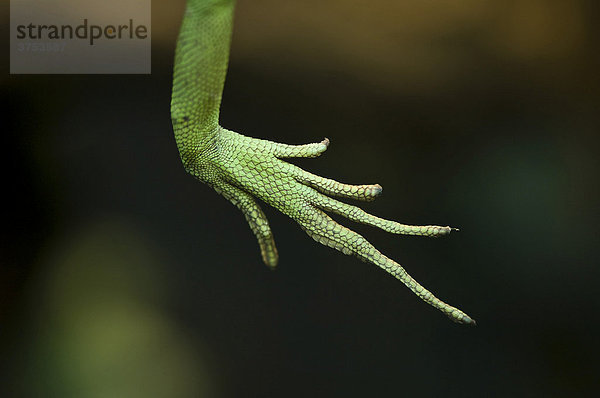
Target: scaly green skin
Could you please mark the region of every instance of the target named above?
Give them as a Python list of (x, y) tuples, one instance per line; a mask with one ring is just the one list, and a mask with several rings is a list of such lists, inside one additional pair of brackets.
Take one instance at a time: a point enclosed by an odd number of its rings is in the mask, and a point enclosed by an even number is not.
[(451, 318), (455, 322), (474, 325), (475, 321), (463, 312), (441, 301), (412, 278), (399, 264), (383, 255), (363, 237), (331, 219), (324, 211), (335, 213), (354, 221), (374, 226), (392, 233), (436, 237), (449, 234), (453, 228), (437, 226), (410, 226), (373, 216), (359, 208), (333, 199), (326, 195), (366, 201), (372, 200), (382, 192), (380, 185), (349, 185), (314, 175), (280, 159), (294, 157), (317, 157), (327, 149), (330, 140), (304, 145), (289, 145), (247, 137), (221, 127), (218, 122), (220, 103), (226, 74), (233, 23), (234, 0), (188, 0), (176, 51), (171, 111), (175, 137), (185, 169), (196, 178), (212, 187), (242, 210), (259, 243), (263, 260), (269, 267), (276, 267), (278, 255), (269, 224), (255, 197), (274, 207), (296, 221), (305, 232), (317, 242), (377, 265), (401, 281), (419, 297)]

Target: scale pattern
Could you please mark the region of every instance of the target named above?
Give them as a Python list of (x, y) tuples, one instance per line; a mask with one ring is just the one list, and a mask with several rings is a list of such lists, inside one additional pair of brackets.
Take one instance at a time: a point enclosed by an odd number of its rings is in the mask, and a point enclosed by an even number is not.
[(454, 229), (440, 226), (411, 226), (374, 216), (355, 206), (336, 200), (331, 196), (368, 202), (381, 194), (383, 188), (379, 184), (351, 185), (315, 175), (282, 160), (291, 157), (318, 157), (329, 147), (329, 140), (303, 145), (289, 145), (245, 136), (221, 127), (218, 122), (219, 110), (227, 66), (232, 31), (234, 2), (230, 0), (188, 0), (176, 50), (171, 111), (175, 137), (185, 169), (196, 178), (212, 187), (242, 211), (258, 241), (264, 263), (273, 268), (278, 264), (278, 254), (268, 220), (255, 199), (259, 199), (290, 217), (311, 237), (320, 243), (378, 266), (401, 281), (421, 299), (444, 313), (455, 322), (474, 325), (475, 321), (462, 311), (441, 301), (410, 276), (402, 266), (381, 253), (361, 235), (339, 224), (325, 213), (330, 212), (343, 216), (353, 221), (380, 228), (390, 233), (434, 237), (447, 235)]

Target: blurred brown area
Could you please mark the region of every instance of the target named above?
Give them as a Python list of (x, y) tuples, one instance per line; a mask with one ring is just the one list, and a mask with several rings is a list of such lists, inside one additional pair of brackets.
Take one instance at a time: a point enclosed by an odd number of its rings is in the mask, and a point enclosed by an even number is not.
[[(2, 64), (5, 199), (0, 272), (0, 397), (41, 397), (440, 396), (593, 396), (597, 388), (599, 323), (597, 210), (599, 201), (600, 63), (599, 3), (591, 0), (453, 1), (239, 1), (221, 117), (224, 126), (248, 135), (290, 143), (313, 142), (327, 136), (333, 143), (321, 158), (293, 161), (312, 172), (352, 183), (379, 182), (385, 196), (363, 207), (374, 214), (410, 223), (459, 226), (461, 232), (440, 240), (395, 236), (347, 222), (434, 292), (478, 319), (477, 329), (455, 326), (382, 271), (316, 244), (286, 217), (266, 208), (281, 255), (279, 269), (272, 273), (261, 263), (258, 247), (241, 214), (225, 200), (184, 173), (175, 146), (169, 116), (172, 57), (184, 2), (153, 2), (153, 71), (151, 76), (101, 76), (8, 75), (8, 58)], [(1, 14), (8, 16), (8, 2), (4, 2)], [(1, 30), (8, 34), (7, 16)]]

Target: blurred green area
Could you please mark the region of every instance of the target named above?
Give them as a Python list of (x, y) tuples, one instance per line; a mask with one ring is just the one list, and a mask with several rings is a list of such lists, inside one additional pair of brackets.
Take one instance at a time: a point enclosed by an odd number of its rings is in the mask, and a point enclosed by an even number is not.
[(164, 284), (158, 272), (166, 272), (156, 249), (143, 239), (143, 233), (135, 228), (123, 225), (123, 220), (113, 220), (109, 217), (101, 221), (92, 222), (68, 241), (52, 243), (42, 255), (46, 263), (40, 265), (27, 293), (32, 314), (31, 328), (28, 332), (28, 355), (23, 358), (28, 396), (97, 397), (212, 397), (209, 371), (202, 362), (204, 358), (198, 347), (202, 342), (194, 339), (173, 321), (165, 306)]
[(285, 2), (268, 0), (238, 3), (230, 69), (223, 102), (222, 125), (242, 133), (289, 143), (313, 142), (327, 135), (333, 143), (323, 158), (295, 162), (313, 172), (352, 183), (378, 182), (384, 186), (384, 197), (364, 207), (375, 214), (409, 223), (438, 223), (461, 227), (461, 233), (437, 240), (393, 236), (361, 226), (353, 226), (439, 296), (475, 316), (479, 325), (475, 330), (458, 327), (424, 304), (385, 273), (314, 243), (287, 218), (267, 208), (281, 256), (279, 269), (272, 273), (261, 264), (257, 243), (236, 208), (182, 172), (168, 116), (174, 42), (184, 2), (153, 3), (153, 72), (151, 76), (8, 76), (8, 59), (3, 62), (2, 103), (6, 111), (4, 165), (6, 185), (0, 276), (0, 397), (67, 397), (414, 396), (593, 396), (598, 370), (599, 253), (596, 226), (599, 199), (600, 53), (597, 2), (541, 0), (503, 1), (319, 1)]

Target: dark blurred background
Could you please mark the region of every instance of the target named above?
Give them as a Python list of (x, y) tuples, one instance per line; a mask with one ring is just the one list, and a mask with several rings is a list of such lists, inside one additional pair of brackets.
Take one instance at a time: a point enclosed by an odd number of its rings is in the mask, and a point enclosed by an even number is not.
[[(307, 143), (329, 137), (333, 144), (321, 158), (293, 161), (312, 172), (351, 183), (381, 183), (385, 194), (363, 208), (378, 215), (408, 223), (452, 225), (462, 230), (445, 239), (400, 237), (347, 222), (442, 299), (463, 309), (479, 321), (476, 329), (457, 325), (419, 300), (399, 282), (377, 268), (316, 244), (286, 217), (266, 207), (280, 253), (280, 266), (272, 273), (262, 264), (257, 243), (238, 209), (184, 172), (174, 142), (169, 112), (173, 52), (184, 1), (153, 2), (153, 62), (151, 75), (8, 75), (8, 56), (2, 61), (3, 157), (4, 200), (0, 276), (0, 397), (217, 397), (446, 396), (533, 397), (592, 396), (598, 385), (599, 359), (598, 236), (600, 96), (600, 3), (592, 0), (447, 1), (239, 1), (230, 63), (221, 116), (223, 126), (245, 134), (290, 143)], [(8, 38), (8, 2), (3, 2), (3, 33)]]

